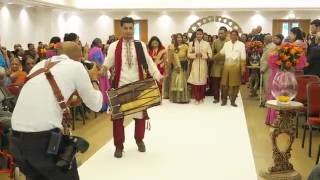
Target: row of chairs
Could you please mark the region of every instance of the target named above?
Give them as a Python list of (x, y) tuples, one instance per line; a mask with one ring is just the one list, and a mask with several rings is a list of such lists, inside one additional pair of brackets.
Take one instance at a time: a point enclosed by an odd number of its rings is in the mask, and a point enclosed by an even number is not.
[[(299, 125), (300, 127), (299, 117), (304, 116), (306, 120), (306, 121), (303, 125), (303, 131), (302, 148), (304, 148), (306, 136), (306, 132), (308, 128), (309, 132), (309, 143), (308, 156), (311, 157), (312, 151), (312, 142), (313, 130), (318, 129), (320, 128), (320, 79), (318, 76), (310, 75), (297, 75), (296, 77), (298, 85), (298, 89), (297, 94), (295, 100), (304, 104), (304, 107), (296, 113), (296, 137), (298, 137), (299, 133)], [(319, 147), (318, 154), (317, 158), (316, 163), (318, 163), (320, 154), (320, 145)]]

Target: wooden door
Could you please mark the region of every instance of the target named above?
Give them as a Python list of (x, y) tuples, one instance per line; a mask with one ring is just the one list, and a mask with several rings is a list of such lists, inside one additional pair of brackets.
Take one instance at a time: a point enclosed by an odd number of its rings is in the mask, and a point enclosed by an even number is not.
[(309, 19), (274, 19), (273, 22), (273, 26), (272, 31), (273, 35), (280, 33), (284, 35), (286, 37), (289, 33), (290, 29), (294, 27), (298, 27), (302, 29), (301, 30), (307, 34), (309, 33), (310, 29), (310, 24), (311, 20)]

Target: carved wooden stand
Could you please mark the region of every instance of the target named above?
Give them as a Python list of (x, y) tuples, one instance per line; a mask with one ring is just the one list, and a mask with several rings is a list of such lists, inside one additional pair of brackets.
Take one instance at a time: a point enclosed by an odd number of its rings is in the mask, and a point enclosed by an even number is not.
[[(266, 107), (274, 109), (280, 112), (274, 126), (275, 126), (271, 133), (274, 165), (266, 172), (260, 172), (260, 176), (268, 180), (301, 180), (301, 175), (296, 171), (294, 169), (293, 165), (288, 161), (291, 157), (291, 152), (292, 148), (291, 148), (295, 138), (295, 124), (294, 120), (295, 114), (294, 110), (301, 109), (304, 105), (298, 102), (291, 101), (290, 104), (280, 104), (275, 100), (271, 100), (266, 102)], [(281, 151), (277, 142), (277, 139), (280, 134), (285, 134), (289, 137), (289, 141), (286, 149)]]

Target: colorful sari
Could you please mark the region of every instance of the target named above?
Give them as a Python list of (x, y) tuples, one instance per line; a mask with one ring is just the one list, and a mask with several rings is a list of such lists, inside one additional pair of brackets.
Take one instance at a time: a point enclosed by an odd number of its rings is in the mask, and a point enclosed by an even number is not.
[[(98, 79), (99, 83), (99, 88), (103, 95), (104, 103), (102, 110), (102, 111), (106, 111), (108, 107), (108, 100), (106, 92), (110, 89), (110, 83), (107, 74), (105, 74)], [(91, 61), (95, 62), (98, 65), (96, 66), (101, 66), (104, 62), (105, 57), (102, 52), (101, 48), (97, 47), (92, 47), (94, 48), (91, 48), (88, 55), (88, 59)]]

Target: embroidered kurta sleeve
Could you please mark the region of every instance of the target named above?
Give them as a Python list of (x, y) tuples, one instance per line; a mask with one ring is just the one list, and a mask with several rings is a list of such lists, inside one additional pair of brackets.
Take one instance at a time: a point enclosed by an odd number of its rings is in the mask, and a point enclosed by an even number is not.
[(118, 40), (117, 42), (112, 43), (109, 47), (107, 55), (106, 59), (105, 57), (104, 66), (106, 66), (108, 68), (110, 68), (114, 66), (115, 62), (115, 51), (117, 44)]

